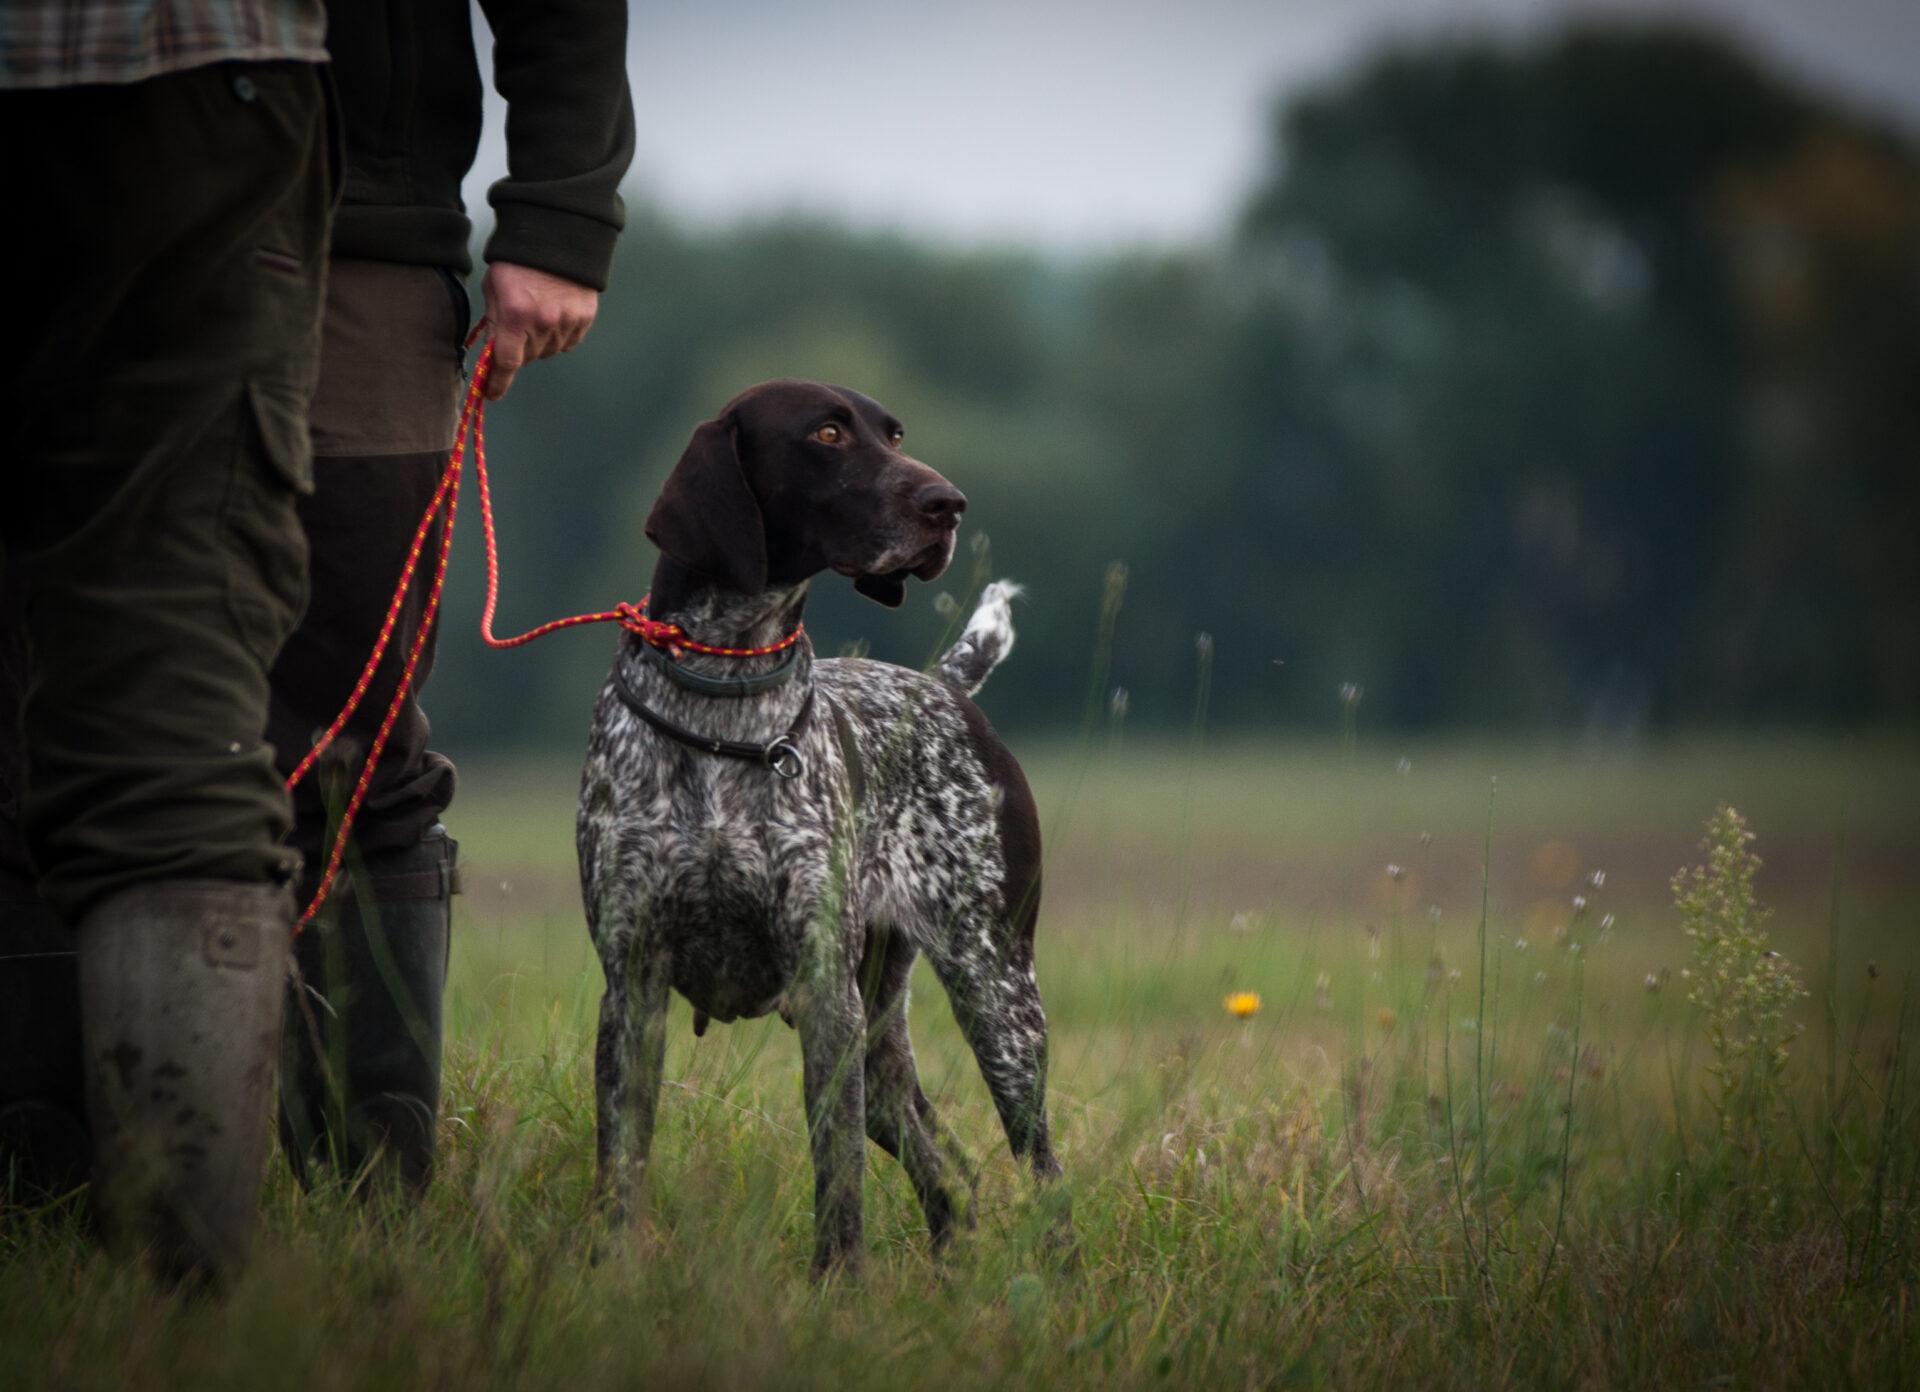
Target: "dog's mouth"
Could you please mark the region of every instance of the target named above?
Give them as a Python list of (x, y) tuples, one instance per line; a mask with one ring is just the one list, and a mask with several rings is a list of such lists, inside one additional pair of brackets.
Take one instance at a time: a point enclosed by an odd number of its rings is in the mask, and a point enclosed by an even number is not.
[(910, 577), (930, 582), (944, 572), (951, 560), (955, 545), (955, 532), (946, 530), (941, 536), (907, 560), (905, 564), (883, 572), (862, 571), (852, 566), (836, 565), (835, 570), (854, 579), (854, 587), (857, 592), (890, 608), (901, 607), (905, 598), (905, 583)]

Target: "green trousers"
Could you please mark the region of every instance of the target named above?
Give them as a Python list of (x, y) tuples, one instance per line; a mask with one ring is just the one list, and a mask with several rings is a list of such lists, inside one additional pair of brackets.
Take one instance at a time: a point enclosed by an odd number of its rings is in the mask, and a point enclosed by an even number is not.
[(9, 325), (0, 353), (0, 580), (21, 612), (26, 648), (19, 806), (26, 851), (42, 897), (70, 924), (100, 897), (144, 880), (199, 876), (257, 883), (295, 875), (298, 856), (282, 845), (291, 814), (265, 735), (269, 667), (305, 606), (307, 557), (295, 499), (312, 488), (305, 416), (316, 373), (331, 181), (324, 91), (317, 69), (299, 63), (224, 63), (124, 85), (0, 93), (0, 188), (7, 189), (13, 255)]

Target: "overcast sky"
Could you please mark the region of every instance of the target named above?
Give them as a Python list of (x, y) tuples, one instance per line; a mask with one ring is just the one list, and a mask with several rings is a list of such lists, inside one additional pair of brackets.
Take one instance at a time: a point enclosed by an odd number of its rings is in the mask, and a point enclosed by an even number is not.
[[(1063, 251), (1199, 240), (1221, 232), (1257, 169), (1271, 100), (1327, 80), (1386, 42), (1476, 30), (1523, 35), (1582, 14), (1698, 16), (1742, 38), (1770, 64), (1912, 132), (1920, 133), (1920, 0), (1093, 0), (634, 0), (629, 59), (639, 133), (632, 185), (687, 220), (717, 224), (796, 209), (961, 244), (1016, 243)], [(500, 107), (494, 98), (483, 153), (467, 189), (470, 206), (484, 211), (484, 186), (505, 171)]]

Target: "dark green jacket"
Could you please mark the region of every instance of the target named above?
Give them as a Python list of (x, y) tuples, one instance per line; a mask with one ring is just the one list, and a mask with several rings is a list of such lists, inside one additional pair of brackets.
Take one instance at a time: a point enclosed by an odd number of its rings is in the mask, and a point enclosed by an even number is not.
[[(333, 255), (472, 269), (461, 183), (475, 156), (481, 128), (482, 97), (468, 0), (329, 0), (329, 46), (345, 129), (347, 170), (332, 248)], [(617, 189), (634, 152), (634, 126), (626, 72), (627, 0), (481, 0), (495, 39), (495, 85), (508, 102), (507, 139), (510, 174), (488, 190), (497, 223), (484, 253), (489, 261), (513, 261), (604, 290), (615, 240), (626, 216)]]

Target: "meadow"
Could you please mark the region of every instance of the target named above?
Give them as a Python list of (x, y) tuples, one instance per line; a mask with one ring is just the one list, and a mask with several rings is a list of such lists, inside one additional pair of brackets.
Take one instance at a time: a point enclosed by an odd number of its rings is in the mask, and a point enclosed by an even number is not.
[[(936, 1261), (903, 1172), (870, 1147), (866, 1270), (858, 1278), (810, 1281), (811, 1203), (796, 1043), (779, 1019), (715, 1026), (701, 1039), (677, 1002), (644, 1221), (611, 1231), (593, 1209), (591, 1040), (601, 981), (578, 910), (570, 841), (576, 769), (563, 761), (468, 765), (455, 814), (468, 887), (457, 907), (439, 1180), (417, 1211), (331, 1187), (303, 1194), (273, 1157), (253, 1266), (225, 1302), (186, 1300), (95, 1254), (69, 1205), (0, 1218), (0, 1365), (7, 1387), (843, 1387), (1100, 1386), (1747, 1387), (1920, 1385), (1920, 1091), (1912, 1078), (1920, 987), (1920, 744), (1804, 737), (1684, 738), (1616, 750), (1508, 740), (1134, 743), (1113, 732), (1083, 743), (1023, 746), (1050, 842), (1037, 968), (1054, 1037), (1050, 1104), (1066, 1182), (1039, 1196), (1016, 1169), (938, 984), (920, 968), (911, 1023), (925, 1087), (981, 1166), (976, 1227)], [(1691, 994), (1703, 978), (1669, 886), (1721, 802), (1738, 807), (1756, 834), (1774, 970), (1791, 966), (1783, 1065), (1743, 1092)]]

